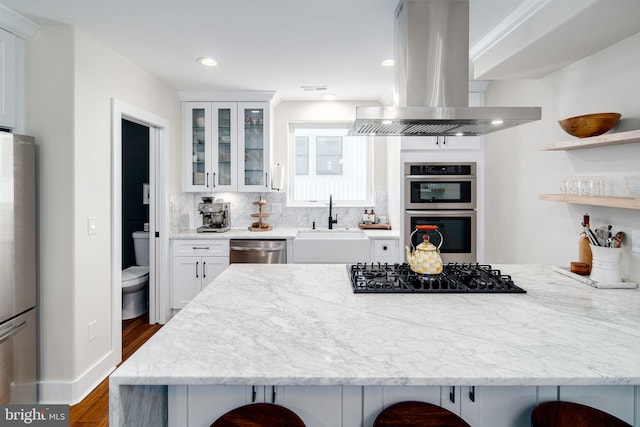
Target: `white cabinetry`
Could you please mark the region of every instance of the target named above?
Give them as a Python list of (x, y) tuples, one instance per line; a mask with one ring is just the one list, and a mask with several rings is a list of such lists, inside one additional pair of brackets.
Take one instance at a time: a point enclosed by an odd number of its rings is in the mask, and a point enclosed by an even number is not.
[(181, 309), (229, 265), (229, 240), (197, 240), (173, 240), (172, 244), (171, 303), (171, 309)]
[(16, 68), (16, 36), (4, 30), (0, 29), (0, 127), (9, 128), (13, 129), (16, 124), (16, 87), (17, 83)]
[(188, 192), (253, 191), (265, 192), (270, 190), (270, 136), (270, 107), (268, 102), (183, 102), (183, 190)]
[(278, 404), (291, 410), (301, 418), (307, 427), (348, 426), (359, 427), (361, 420), (361, 387), (333, 386), (218, 386), (203, 385), (199, 386), (169, 386), (169, 426), (205, 427), (230, 410), (255, 402), (266, 402)]
[(372, 243), (372, 256), (373, 262), (387, 263), (391, 264), (401, 262), (400, 252), (399, 251), (399, 239), (376, 239), (370, 238)]
[(632, 425), (638, 425), (634, 419), (635, 411), (640, 408), (635, 408), (635, 393), (634, 386), (613, 385), (611, 386), (559, 386), (559, 400), (578, 403), (593, 407), (615, 416)]
[(365, 387), (363, 407), (364, 426), (371, 426), (375, 418), (383, 409), (397, 402), (413, 400), (435, 404), (457, 414), (474, 427), (530, 427), (530, 413), (537, 404), (537, 387), (499, 386), (481, 387), (458, 386), (452, 387), (422, 386), (404, 386), (386, 387)]

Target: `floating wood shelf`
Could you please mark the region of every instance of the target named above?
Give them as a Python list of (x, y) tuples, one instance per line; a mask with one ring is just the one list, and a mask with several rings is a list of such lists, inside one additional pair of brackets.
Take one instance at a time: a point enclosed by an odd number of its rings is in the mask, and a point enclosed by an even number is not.
[(629, 143), (640, 142), (640, 130), (633, 130), (631, 131), (607, 134), (597, 136), (571, 140), (554, 144), (549, 144), (541, 146), (541, 151), (561, 151), (572, 150), (605, 146), (617, 145)]
[(539, 197), (540, 200), (560, 202), (598, 206), (614, 207), (618, 208), (635, 209), (640, 210), (640, 199), (616, 197), (597, 197), (573, 196), (562, 194), (540, 194)]

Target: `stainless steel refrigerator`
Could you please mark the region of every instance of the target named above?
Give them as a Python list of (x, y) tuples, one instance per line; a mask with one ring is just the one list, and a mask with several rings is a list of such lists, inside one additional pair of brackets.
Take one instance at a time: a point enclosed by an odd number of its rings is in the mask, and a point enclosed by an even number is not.
[(32, 137), (0, 132), (0, 404), (19, 403), (37, 403), (37, 356), (36, 311), (36, 146)]

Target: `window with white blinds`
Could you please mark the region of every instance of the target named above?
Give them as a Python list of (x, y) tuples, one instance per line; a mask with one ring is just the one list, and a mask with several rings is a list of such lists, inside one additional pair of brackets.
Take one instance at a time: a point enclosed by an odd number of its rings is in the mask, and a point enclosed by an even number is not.
[(287, 193), (288, 204), (295, 206), (311, 206), (327, 203), (331, 194), (335, 205), (348, 206), (371, 206), (373, 201), (372, 176), (372, 142), (369, 136), (348, 136), (348, 125), (337, 123), (290, 123), (289, 148), (290, 155), (289, 182)]

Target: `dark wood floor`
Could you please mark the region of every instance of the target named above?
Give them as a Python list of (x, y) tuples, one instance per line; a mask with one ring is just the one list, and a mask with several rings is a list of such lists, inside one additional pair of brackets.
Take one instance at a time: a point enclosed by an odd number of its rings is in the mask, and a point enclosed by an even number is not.
[[(106, 378), (84, 399), (79, 404), (71, 406), (70, 411), (70, 427), (108, 427), (109, 423), (108, 378)], [(123, 362), (163, 326), (158, 324), (150, 325), (148, 322), (148, 316), (144, 315), (134, 319), (122, 321), (122, 360)]]

